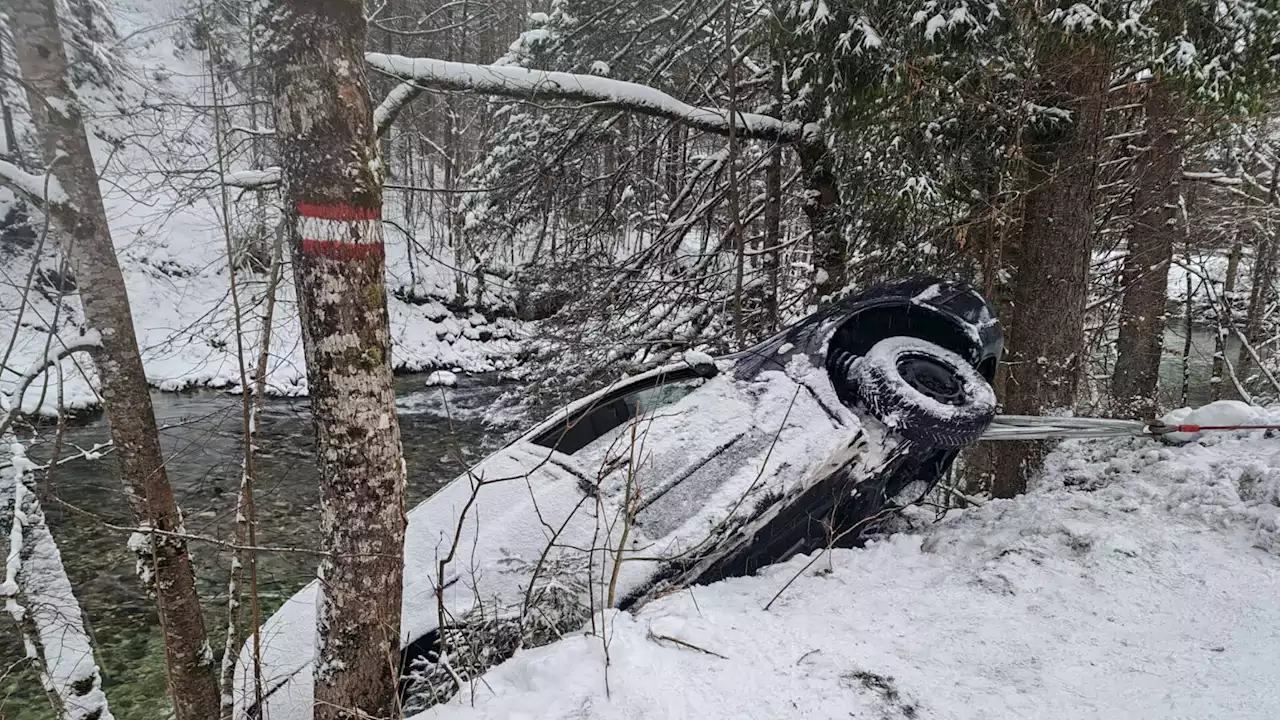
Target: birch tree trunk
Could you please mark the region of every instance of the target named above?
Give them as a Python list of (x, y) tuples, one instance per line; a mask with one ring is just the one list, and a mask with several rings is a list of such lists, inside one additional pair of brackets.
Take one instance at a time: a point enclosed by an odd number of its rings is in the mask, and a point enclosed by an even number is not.
[(403, 499), (404, 465), (392, 385), (389, 324), (384, 283), (384, 254), (381, 222), (382, 180), (363, 55), (366, 27), (361, 0), (334, 0), (324, 3), (282, 0), (273, 15), (275, 87), (285, 201), (290, 214), (289, 229), (321, 475), (321, 527), (327, 554), (321, 565), (322, 591), (319, 603), (314, 709), (315, 720), (398, 717), (397, 684), (405, 518)]
[[(1028, 192), (1024, 206), (1018, 263), (1011, 293), (1012, 315), (1008, 330), (1008, 372), (1003, 407), (1006, 413), (1039, 415), (1074, 407), (1084, 356), (1084, 320), (1094, 220), (1095, 184), (1109, 69), (1104, 52), (1090, 45), (1074, 48), (1062, 46), (1055, 51), (1063, 54), (1045, 63), (1049, 76), (1062, 78), (1060, 88), (1050, 88), (1041, 104), (1070, 108), (1072, 121), (1037, 132), (1029, 147)], [(1003, 445), (992, 483), (994, 497), (1011, 497), (1025, 491), (1028, 475), (1038, 470), (1043, 460), (1043, 443), (1020, 442)]]
[(1141, 176), (1137, 179), (1134, 207), (1138, 214), (1129, 233), (1128, 250), (1122, 269), (1123, 293), (1117, 349), (1117, 358), (1112, 381), (1112, 393), (1120, 413), (1140, 418), (1153, 416), (1157, 406), (1157, 391), (1163, 344), (1168, 278), (1177, 226), (1179, 187), (1182, 165), (1182, 155), (1176, 127), (1181, 121), (1176, 100), (1166, 83), (1157, 82), (1149, 90), (1144, 102), (1147, 126), (1145, 159)]
[(177, 720), (205, 720), (216, 717), (219, 702), (213, 657), (206, 635), (180, 515), (167, 476), (148, 387), (136, 341), (129, 301), (114, 249), (99, 188), (97, 174), (77, 100), (67, 78), (67, 60), (53, 0), (9, 0), (10, 15), (23, 41), (17, 44), (17, 54), (35, 124), (42, 138), (43, 159), (66, 197), (45, 209), (67, 231), (60, 239), (79, 287), (86, 322), (101, 333), (101, 346), (93, 355), (99, 374), (104, 408), (108, 416), (124, 489), (138, 524), (154, 530), (133, 546), (140, 549), (139, 562), (151, 584), (165, 641), (167, 681)]

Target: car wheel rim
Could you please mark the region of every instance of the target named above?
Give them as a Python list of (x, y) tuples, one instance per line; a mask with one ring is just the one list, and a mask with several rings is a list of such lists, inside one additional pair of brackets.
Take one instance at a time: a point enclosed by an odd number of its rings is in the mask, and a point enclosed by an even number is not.
[(898, 372), (907, 384), (931, 399), (954, 406), (964, 405), (966, 401), (963, 382), (948, 366), (933, 358), (919, 355), (909, 355), (900, 359), (897, 364)]

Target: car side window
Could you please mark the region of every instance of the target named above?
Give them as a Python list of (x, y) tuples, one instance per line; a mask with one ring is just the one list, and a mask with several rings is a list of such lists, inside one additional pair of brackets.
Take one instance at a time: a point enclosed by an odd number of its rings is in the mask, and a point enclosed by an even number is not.
[(535, 444), (569, 454), (574, 454), (594, 441), (636, 417), (652, 412), (657, 408), (677, 402), (702, 384), (704, 378), (698, 377), (673, 378), (669, 376), (662, 376), (645, 385), (625, 389), (614, 395), (606, 396), (594, 405), (571, 418), (564, 424), (555, 426), (532, 440)]

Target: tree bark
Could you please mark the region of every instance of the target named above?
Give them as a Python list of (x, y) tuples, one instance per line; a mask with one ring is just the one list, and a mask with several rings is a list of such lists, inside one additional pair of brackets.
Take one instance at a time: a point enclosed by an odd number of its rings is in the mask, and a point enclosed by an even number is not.
[(5, 43), (7, 39), (4, 28), (0, 28), (0, 129), (3, 133), (5, 146), (4, 151), (0, 153), (0, 157), (8, 159), (20, 168), (24, 165), (21, 148), (17, 138), (10, 98), (10, 77), (6, 67), (5, 56)]
[(770, 333), (777, 331), (781, 320), (779, 316), (779, 299), (781, 279), (781, 252), (782, 234), (781, 229), (782, 207), (782, 145), (774, 144), (769, 151), (769, 159), (765, 175), (764, 237), (762, 258), (764, 279), (762, 327)]
[(815, 302), (820, 303), (833, 299), (845, 286), (847, 279), (847, 248), (840, 230), (839, 215), (840, 198), (838, 181), (830, 165), (830, 158), (822, 142), (807, 142), (798, 146), (798, 155), (808, 188), (808, 195), (804, 204), (804, 211), (810, 226), (813, 264), (815, 275), (814, 284)]
[(137, 345), (126, 287), (116, 257), (99, 188), (97, 173), (79, 109), (67, 77), (67, 60), (53, 0), (11, 0), (11, 17), (24, 41), (17, 44), (19, 66), (27, 85), (29, 104), (42, 141), (43, 159), (66, 195), (66, 202), (50, 203), (46, 210), (67, 232), (60, 239), (79, 286), (86, 323), (101, 333), (101, 346), (93, 355), (98, 370), (104, 407), (107, 414), (125, 492), (138, 524), (156, 531), (134, 546), (140, 548), (139, 564), (149, 572), (165, 643), (167, 681), (177, 720), (207, 720), (216, 716), (219, 704), (215, 666), (206, 635), (186, 541), (177, 535), (182, 532), (182, 519), (168, 481), (148, 387)]
[(403, 492), (405, 477), (392, 381), (389, 324), (384, 283), (384, 254), (381, 221), (382, 181), (363, 55), (366, 27), (360, 0), (332, 0), (323, 3), (281, 0), (273, 17), (276, 41), (273, 60), (284, 190), (321, 475), (321, 528), (327, 555), (321, 565), (322, 590), (319, 602), (314, 708), (315, 720), (398, 717), (397, 684), (405, 518)]
[[(1103, 53), (1091, 45), (1068, 48), (1062, 46), (1045, 51), (1063, 53), (1044, 62), (1047, 77), (1062, 79), (1060, 86), (1046, 88), (1039, 103), (1071, 109), (1071, 119), (1031, 134), (1027, 151), (1029, 188), (1025, 201), (1018, 263), (1010, 295), (1014, 307), (1008, 334), (1008, 372), (1003, 409), (1006, 413), (1040, 415), (1074, 407), (1084, 358), (1084, 320), (1094, 218), (1095, 181), (1110, 68)], [(1011, 497), (1025, 491), (1028, 475), (1039, 469), (1045, 452), (1041, 443), (1019, 442), (1004, 447), (991, 485), (994, 497)]]
[[(765, 205), (763, 213), (764, 233), (762, 265), (764, 280), (762, 310), (764, 314), (762, 327), (770, 333), (777, 331), (781, 320), (779, 316), (781, 275), (782, 203), (783, 147), (775, 142), (769, 149), (769, 158), (765, 173)], [(783, 65), (775, 59), (770, 65), (770, 92), (774, 112), (780, 111), (785, 99), (783, 95)]]
[(733, 43), (736, 6), (735, 0), (726, 0), (724, 7), (724, 29), (726, 68), (726, 80), (728, 96), (727, 169), (727, 205), (729, 229), (735, 264), (734, 282), (733, 321), (736, 351), (746, 349), (746, 330), (744, 326), (744, 306), (743, 295), (746, 257), (745, 236), (741, 215), (739, 181), (737, 172), (739, 159), (739, 143), (736, 130), (738, 112), (737, 89), (737, 60)]
[(1177, 98), (1165, 82), (1156, 82), (1149, 90), (1144, 102), (1146, 121), (1146, 149), (1142, 173), (1138, 179), (1133, 203), (1137, 216), (1129, 233), (1128, 250), (1122, 269), (1122, 299), (1116, 363), (1112, 380), (1112, 393), (1118, 413), (1137, 418), (1153, 417), (1157, 407), (1157, 392), (1162, 354), (1168, 278), (1176, 233), (1182, 156), (1177, 127), (1181, 120)]
[(1228, 259), (1222, 294), (1215, 312), (1217, 319), (1215, 334), (1215, 345), (1210, 382), (1210, 400), (1216, 401), (1221, 399), (1223, 384), (1222, 380), (1226, 372), (1225, 362), (1226, 344), (1226, 328), (1233, 323), (1234, 304), (1240, 260), (1243, 252), (1243, 243), (1237, 238), (1233, 243)]
[[(1253, 264), (1251, 276), (1252, 285), (1243, 333), (1247, 342), (1256, 346), (1262, 341), (1265, 311), (1272, 294), (1272, 287), (1275, 278), (1276, 240), (1270, 229), (1259, 229), (1255, 236)], [(1277, 204), (1277, 197), (1280, 190), (1280, 163), (1272, 168), (1265, 213)], [(1248, 376), (1254, 365), (1252, 357), (1244, 346), (1240, 348), (1236, 370), (1241, 382), (1247, 384)]]

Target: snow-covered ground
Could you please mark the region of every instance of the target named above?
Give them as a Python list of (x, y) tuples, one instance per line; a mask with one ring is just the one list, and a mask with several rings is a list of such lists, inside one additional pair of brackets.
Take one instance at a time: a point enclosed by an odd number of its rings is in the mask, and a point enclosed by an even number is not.
[[(118, 0), (110, 8), (120, 41), (109, 48), (118, 70), (115, 91), (82, 87), (81, 96), (90, 113), (91, 143), (103, 176), (104, 203), (131, 301), (138, 339), (150, 383), (171, 391), (194, 385), (228, 387), (240, 384), (218, 180), (212, 116), (202, 107), (213, 101), (203, 58), (187, 38), (199, 5), (161, 0)], [(387, 282), (395, 367), (401, 370), (455, 369), (478, 373), (510, 365), (521, 330), (518, 322), (459, 308), (451, 253), (426, 241), (432, 220), (422, 217), (407, 222), (398, 195), (388, 192), (386, 212)], [(15, 337), (0, 374), (0, 394), (10, 395), (18, 378), (38, 361), (79, 337), (84, 325), (75, 288), (60, 298), (55, 237), (49, 236), (38, 254), (39, 242), (0, 248), (0, 334)], [(306, 393), (305, 367), (290, 272), (286, 267), (275, 318), (268, 384), (277, 394), (294, 395)], [(265, 273), (238, 274), (250, 368), (254, 363), (266, 284)], [(93, 363), (82, 353), (62, 362), (66, 406), (73, 408), (95, 405)], [(52, 413), (56, 407), (55, 372), (33, 385), (21, 401), (24, 411)], [(230, 196), (233, 224), (241, 231), (261, 208), (252, 192)], [(0, 187), (0, 220), (15, 201), (11, 192)], [(30, 147), (38, 147), (24, 113), (18, 119)], [(411, 264), (407, 231), (416, 233), (419, 246)], [(34, 262), (35, 289), (23, 293)], [(268, 213), (278, 197), (263, 196)], [(57, 326), (58, 336), (50, 343), (48, 327)]]
[(1051, 456), (1046, 474), (1023, 498), (950, 513), (938, 523), (926, 508), (913, 511), (912, 529), (857, 549), (799, 558), (752, 576), (696, 588), (652, 603), (635, 615), (615, 612), (597, 620), (604, 635), (577, 634), (550, 646), (520, 652), (449, 703), (417, 716), (418, 720), (554, 718), (983, 718), (1280, 718), (1280, 555), (1280, 440), (1256, 431), (1207, 435), (1182, 448), (1144, 439), (1068, 442)]

